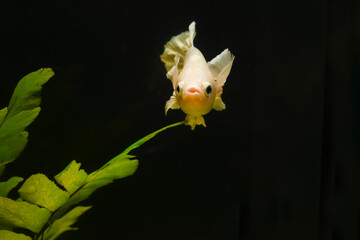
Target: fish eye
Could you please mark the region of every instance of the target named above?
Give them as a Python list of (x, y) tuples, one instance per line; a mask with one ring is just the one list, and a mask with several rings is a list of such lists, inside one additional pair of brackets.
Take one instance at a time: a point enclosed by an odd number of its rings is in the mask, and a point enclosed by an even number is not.
[(211, 94), (212, 90), (212, 89), (211, 85), (208, 85), (206, 89), (206, 94), (209, 95)]
[(180, 94), (181, 90), (182, 91), (184, 84), (183, 80), (182, 82), (179, 82), (176, 88), (177, 89), (175, 89), (177, 94)]

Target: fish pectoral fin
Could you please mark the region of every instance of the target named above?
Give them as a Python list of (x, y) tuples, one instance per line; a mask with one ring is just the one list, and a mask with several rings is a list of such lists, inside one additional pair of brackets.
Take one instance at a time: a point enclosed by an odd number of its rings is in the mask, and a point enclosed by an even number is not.
[(170, 98), (166, 103), (165, 108), (165, 115), (167, 115), (168, 110), (171, 109), (179, 109), (180, 107), (177, 101), (175, 94), (175, 91), (172, 96)]
[(235, 57), (234, 57), (228, 49), (225, 49), (225, 50), (209, 62), (208, 65), (211, 72), (217, 83), (217, 87), (221, 87), (224, 85), (229, 74)]
[(215, 99), (214, 103), (213, 108), (214, 109), (217, 111), (220, 111), (225, 110), (226, 106), (222, 100), (220, 96), (216, 96)]
[(202, 126), (206, 127), (205, 121), (203, 117), (204, 116), (197, 116), (187, 115), (185, 121), (185, 125), (189, 125), (191, 128), (191, 130), (194, 130), (196, 125), (204, 125)]

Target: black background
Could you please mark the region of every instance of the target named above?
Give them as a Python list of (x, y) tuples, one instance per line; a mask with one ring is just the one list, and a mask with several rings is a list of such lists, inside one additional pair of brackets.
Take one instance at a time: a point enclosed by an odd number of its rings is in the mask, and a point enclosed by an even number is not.
[(89, 174), (139, 138), (163, 126), (184, 119), (184, 113), (172, 110), (164, 117), (164, 105), (172, 93), (171, 85), (165, 76), (165, 69), (159, 58), (165, 43), (173, 36), (185, 31), (193, 19), (197, 24), (195, 44), (209, 61), (227, 47), (236, 56), (233, 67), (224, 89), (223, 99), (227, 106), (226, 111), (209, 113), (205, 118), (208, 128), (199, 127), (194, 131), (182, 126), (166, 131), (134, 152), (140, 161), (139, 168), (133, 176), (118, 181), (98, 191), (82, 205), (94, 205), (76, 224), (81, 230), (64, 233), (59, 239), (97, 239), (148, 240), (187, 239), (191, 240), (250, 239), (360, 239), (359, 126), (360, 29), (359, 2), (326, 0), (190, 1), (47, 1), (42, 3), (15, 1), (0, 1), (0, 106), (6, 106), (19, 79), (23, 76), (42, 67), (52, 67), (56, 75), (44, 87), (42, 94), (42, 112), (29, 129), (29, 143), (19, 158), (7, 167), (3, 179), (15, 175), (25, 177), (40, 172), (52, 177), (62, 170), (71, 160), (76, 159)]

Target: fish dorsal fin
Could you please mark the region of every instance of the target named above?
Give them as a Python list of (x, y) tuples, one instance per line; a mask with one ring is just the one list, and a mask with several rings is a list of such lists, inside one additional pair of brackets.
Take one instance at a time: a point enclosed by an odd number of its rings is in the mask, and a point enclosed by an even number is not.
[(220, 90), (226, 81), (228, 75), (229, 75), (234, 59), (234, 57), (228, 49), (225, 49), (225, 50), (209, 62), (208, 65), (211, 72), (217, 83), (217, 91)]
[(189, 48), (193, 46), (193, 40), (195, 36), (195, 22), (192, 22), (189, 26), (189, 31), (183, 32), (178, 35), (173, 37), (165, 44), (163, 53), (160, 57), (161, 60), (165, 65), (166, 70), (169, 71), (172, 69), (175, 64), (175, 55), (178, 54), (180, 58), (179, 60), (178, 67), (179, 71), (181, 71), (183, 67), (183, 64), (186, 53)]
[(187, 39), (188, 43), (189, 46), (192, 47), (193, 47), (193, 41), (195, 37), (196, 33), (195, 26), (195, 22), (193, 21), (189, 26), (189, 38)]

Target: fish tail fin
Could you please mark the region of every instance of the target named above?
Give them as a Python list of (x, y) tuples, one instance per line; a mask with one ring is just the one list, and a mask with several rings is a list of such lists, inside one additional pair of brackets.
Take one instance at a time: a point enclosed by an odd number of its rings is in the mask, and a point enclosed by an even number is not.
[(180, 57), (178, 66), (179, 70), (180, 71), (181, 71), (183, 67), (183, 63), (186, 53), (187, 52), (189, 48), (193, 46), (193, 40), (195, 36), (195, 22), (192, 22), (189, 26), (189, 31), (183, 32), (178, 35), (173, 37), (165, 44), (163, 53), (160, 57), (161, 61), (165, 64), (165, 67), (167, 71), (171, 70), (172, 68), (175, 64), (175, 56), (177, 55)]
[(225, 49), (225, 50), (213, 59), (208, 63), (209, 68), (216, 82), (216, 96), (213, 108), (218, 111), (224, 110), (225, 109), (225, 105), (222, 100), (221, 96), (223, 89), (223, 85), (224, 85), (229, 74), (235, 57), (234, 57), (228, 49)]

